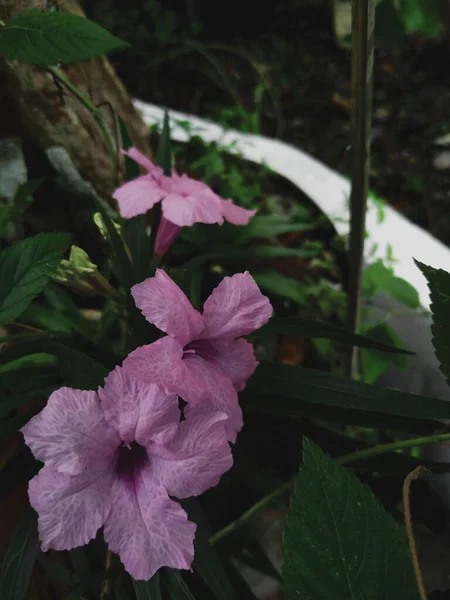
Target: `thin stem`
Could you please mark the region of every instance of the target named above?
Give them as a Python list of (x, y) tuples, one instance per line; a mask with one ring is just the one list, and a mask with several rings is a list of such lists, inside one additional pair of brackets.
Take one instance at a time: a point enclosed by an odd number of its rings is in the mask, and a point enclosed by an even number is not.
[(339, 464), (344, 465), (378, 455), (407, 448), (438, 443), (450, 440), (450, 436), (449, 432), (444, 434), (437, 434), (393, 442), (357, 451), (346, 455), (336, 459)]
[(100, 600), (106, 600), (110, 594), (111, 583), (109, 576), (109, 571), (111, 567), (113, 554), (109, 549), (107, 549), (105, 566), (106, 572), (105, 579), (104, 579), (101, 591)]
[(230, 534), (244, 525), (252, 517), (268, 504), (286, 492), (289, 491), (293, 483), (293, 479), (292, 479), (282, 485), (271, 492), (271, 493), (264, 497), (234, 521), (214, 534), (209, 539), (210, 543), (213, 544)]
[[(363, 261), (365, 229), (365, 220), (368, 186), (370, 155), (370, 140), (371, 118), (375, 11), (374, 0), (352, 0), (352, 107), (351, 130), (353, 164), (352, 165), (352, 181), (350, 201), (351, 216), (349, 246), (349, 279), (348, 302), (348, 326), (351, 331), (357, 332), (359, 320), (361, 276)], [(355, 349), (350, 345), (347, 358), (346, 371), (349, 376), (355, 372)]]
[(47, 70), (51, 73), (53, 77), (68, 89), (92, 115), (98, 125), (103, 137), (111, 162), (113, 180), (114, 184), (118, 184), (118, 154), (113, 140), (104, 121), (101, 111), (92, 103), (90, 99), (82, 94), (59, 69), (52, 67), (47, 67)]
[(408, 542), (410, 549), (412, 562), (417, 582), (418, 589), (421, 600), (427, 600), (427, 596), (420, 565), (414, 533), (411, 515), (410, 496), (411, 485), (413, 481), (429, 476), (433, 473), (424, 467), (419, 466), (405, 478), (403, 486), (403, 498), (404, 510), (406, 533)]
[[(433, 444), (450, 440), (450, 433), (426, 436), (384, 444), (362, 450), (357, 451), (335, 459), (335, 462), (342, 465), (347, 465), (353, 462), (366, 459), (374, 456), (411, 447)], [(259, 511), (285, 493), (290, 490), (297, 476), (294, 477), (274, 490), (251, 507), (244, 513), (234, 521), (230, 523), (224, 528), (212, 535), (208, 540), (213, 544), (245, 525)]]

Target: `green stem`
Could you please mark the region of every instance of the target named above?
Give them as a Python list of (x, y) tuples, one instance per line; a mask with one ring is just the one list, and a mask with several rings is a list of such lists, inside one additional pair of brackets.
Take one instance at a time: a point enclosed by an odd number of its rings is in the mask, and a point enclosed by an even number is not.
[[(357, 451), (335, 459), (336, 463), (343, 465), (386, 453), (412, 447), (433, 444), (450, 440), (450, 433), (444, 434), (437, 434), (393, 442)], [(244, 525), (263, 508), (290, 490), (297, 476), (281, 485), (254, 505), (234, 521), (230, 523), (224, 528), (212, 535), (209, 539), (210, 543), (213, 544), (240, 528)]]
[(264, 497), (234, 521), (214, 534), (209, 538), (209, 542), (213, 544), (230, 534), (244, 525), (249, 520), (268, 504), (275, 500), (280, 496), (289, 491), (294, 481), (293, 479), (286, 482), (282, 485), (271, 492), (271, 493)]
[[(374, 45), (374, 31), (375, 11), (374, 0), (352, 0), (352, 98), (351, 133), (353, 164), (352, 169), (350, 205), (349, 266), (348, 311), (348, 328), (356, 333), (358, 329), (360, 305), (360, 293), (364, 246), (366, 205), (367, 201), (370, 158), (370, 142)], [(355, 372), (355, 350), (350, 345), (345, 368), (347, 376)]]
[(363, 460), (377, 455), (412, 447), (438, 443), (450, 440), (450, 433), (443, 434), (437, 434), (404, 440), (389, 443), (357, 451), (339, 458), (335, 459), (337, 463), (343, 465), (360, 460)]
[(101, 112), (91, 101), (88, 97), (84, 96), (70, 81), (60, 70), (53, 67), (47, 67), (47, 69), (52, 75), (56, 79), (71, 92), (92, 115), (98, 125), (101, 132), (111, 161), (112, 169), (113, 182), (116, 186), (118, 182), (118, 156), (114, 142), (108, 130)]

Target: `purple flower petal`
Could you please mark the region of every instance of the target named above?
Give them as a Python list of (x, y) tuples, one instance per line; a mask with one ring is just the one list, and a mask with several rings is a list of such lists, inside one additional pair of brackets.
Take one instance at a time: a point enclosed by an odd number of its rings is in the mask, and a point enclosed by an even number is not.
[(231, 379), (236, 389), (240, 391), (245, 388), (245, 383), (254, 372), (259, 363), (255, 360), (253, 345), (241, 338), (236, 340), (209, 339), (203, 340), (199, 340), (194, 343), (199, 353), (205, 361), (220, 368), (224, 375)]
[(110, 490), (113, 479), (113, 471), (114, 459), (108, 461), (99, 460), (95, 469), (90, 469), (80, 475), (72, 476), (58, 472), (45, 465), (29, 484), (29, 496), (31, 505), (38, 513), (39, 534), (42, 544), (42, 550), (46, 551), (50, 548), (58, 550), (71, 549), (86, 544), (95, 537), (98, 530), (104, 523), (110, 509)]
[(228, 442), (225, 433), (224, 423), (227, 419), (227, 414), (220, 412), (211, 412), (207, 414), (200, 414), (195, 409), (187, 414), (187, 418), (179, 425), (177, 433), (163, 448), (153, 447), (151, 464), (152, 476), (161, 483), (171, 496), (182, 498), (199, 495), (209, 488), (217, 485), (222, 474), (231, 468), (233, 460)]
[(137, 580), (149, 580), (159, 568), (165, 566), (177, 569), (190, 569), (194, 554), (193, 542), (196, 528), (195, 524), (189, 521), (186, 514), (179, 504), (171, 500), (164, 488), (156, 485), (148, 468), (142, 470), (134, 479), (134, 484), (130, 486), (128, 482), (115, 478), (110, 489), (111, 510), (104, 526), (104, 537), (110, 549), (119, 555), (127, 571)]
[(235, 225), (247, 225), (251, 217), (255, 215), (257, 211), (255, 210), (248, 210), (234, 204), (232, 200), (226, 200), (222, 199), (221, 201), (223, 217), (229, 222)]
[(194, 309), (186, 296), (170, 277), (163, 270), (158, 269), (154, 277), (146, 279), (145, 281), (134, 286), (131, 291), (137, 307), (141, 310), (146, 319), (163, 331), (172, 335), (183, 346), (198, 336), (204, 328), (202, 318), (199, 312)]
[(267, 297), (262, 294), (249, 272), (237, 274), (231, 277), (225, 277), (222, 281), (213, 291), (204, 304), (203, 319), (206, 329), (201, 333), (200, 338), (218, 338), (229, 340), (248, 334), (259, 328), (269, 320), (272, 313), (272, 307)]
[(122, 154), (126, 155), (133, 160), (139, 165), (156, 177), (163, 175), (163, 170), (150, 161), (146, 156), (135, 147), (131, 147), (128, 151), (122, 150)]
[[(189, 370), (190, 380), (182, 381), (179, 387), (179, 394), (190, 405), (184, 409), (186, 414), (194, 408), (205, 414), (218, 411), (224, 413), (229, 417), (226, 423), (227, 439), (234, 443), (238, 433), (243, 425), (242, 411), (239, 404), (236, 390), (230, 378), (225, 376), (220, 368), (206, 361), (198, 355), (188, 355), (184, 362)], [(190, 381), (195, 382), (196, 388), (202, 392), (194, 391)]]
[(172, 192), (165, 197), (162, 202), (162, 211), (164, 218), (178, 226), (191, 226), (195, 223), (207, 223), (205, 224), (223, 223), (220, 201), (214, 194), (198, 196), (183, 196)]
[(28, 445), (37, 459), (45, 462), (46, 466), (70, 475), (77, 475), (90, 468), (105, 457), (111, 456), (120, 444), (120, 440), (116, 433), (105, 420), (97, 394), (92, 391), (84, 391), (63, 387), (51, 395), (45, 408), (28, 422), (21, 430)]
[(116, 367), (106, 378), (104, 388), (100, 388), (98, 392), (100, 398), (102, 410), (107, 421), (118, 433), (123, 441), (128, 444), (135, 441), (144, 446), (151, 440), (153, 434), (161, 428), (173, 423), (178, 423), (180, 416), (177, 396), (168, 394), (163, 387), (145, 383), (133, 377), (121, 367)]
[(144, 214), (163, 198), (165, 194), (151, 175), (147, 174), (126, 183), (114, 191), (113, 197), (118, 203), (121, 216), (126, 219), (134, 217), (138, 215)]
[(161, 256), (165, 254), (171, 247), (175, 241), (181, 231), (181, 227), (177, 226), (166, 219), (162, 215), (160, 222), (157, 233), (155, 243), (155, 255)]

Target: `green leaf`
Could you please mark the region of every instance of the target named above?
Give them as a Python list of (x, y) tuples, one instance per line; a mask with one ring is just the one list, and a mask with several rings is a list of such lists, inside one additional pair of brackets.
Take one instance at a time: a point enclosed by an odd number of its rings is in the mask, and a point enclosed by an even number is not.
[(149, 581), (140, 581), (132, 580), (136, 596), (136, 600), (162, 600), (162, 594), (160, 584), (160, 576), (158, 571)]
[(183, 578), (180, 571), (168, 568), (169, 569), (165, 569), (165, 577), (170, 596), (172, 600), (195, 600), (194, 596), (193, 596)]
[(0, 598), (3, 600), (22, 600), (26, 598), (26, 594), (33, 568), (39, 549), (39, 542), (37, 530), (37, 524), (36, 513), (30, 509), (25, 514), (16, 528), (2, 563), (0, 575)]
[(163, 126), (156, 157), (156, 164), (162, 168), (166, 176), (171, 176), (172, 170), (171, 142), (170, 131), (170, 125), (168, 112), (166, 109), (164, 116)]
[(116, 49), (129, 47), (128, 43), (117, 38), (92, 21), (68, 12), (44, 12), (39, 10), (29, 9), (19, 13), (9, 21), (0, 31), (0, 52), (7, 60), (18, 60), (25, 63), (35, 64), (41, 66), (49, 66), (81, 60), (86, 60), (98, 55), (103, 54)]
[(394, 275), (392, 269), (385, 266), (381, 259), (364, 268), (362, 279), (362, 293), (366, 296), (374, 296), (375, 294), (384, 292), (389, 294), (395, 299), (401, 303), (412, 308), (417, 308), (421, 305), (417, 290), (410, 284), (406, 281)]
[(307, 231), (312, 229), (312, 225), (307, 223), (293, 223), (291, 218), (279, 215), (257, 215), (251, 218), (247, 226), (239, 227), (236, 233), (238, 243), (242, 243), (251, 238), (265, 238), (276, 237), (282, 234), (290, 232)]
[(58, 367), (65, 385), (78, 389), (89, 390), (95, 390), (104, 384), (104, 380), (110, 370), (103, 365), (82, 352), (73, 348), (57, 343), (50, 342), (44, 344), (45, 348), (56, 357)]
[(53, 233), (43, 233), (25, 240), (0, 253), (0, 325), (6, 324), (16, 319), (27, 307), (30, 303), (45, 287), (60, 262), (63, 253), (68, 245), (70, 238), (67, 234)]
[[(400, 369), (406, 368), (407, 364), (407, 358), (402, 355), (393, 356), (372, 349), (370, 350), (365, 349), (360, 352), (361, 369), (363, 378), (366, 383), (375, 383), (390, 367), (395, 366)], [(401, 345), (401, 340), (394, 330), (386, 323), (380, 323), (374, 326), (366, 328), (363, 332), (381, 343), (388, 345)]]
[(258, 285), (270, 293), (288, 298), (296, 302), (301, 305), (307, 305), (307, 293), (303, 284), (295, 279), (285, 276), (274, 270), (267, 270), (263, 271), (252, 271), (253, 276)]
[[(166, 109), (164, 116), (163, 126), (156, 156), (156, 164), (162, 168), (165, 175), (170, 177), (172, 172), (171, 138), (169, 115)], [(154, 256), (157, 233), (160, 225), (161, 217), (161, 202), (157, 202), (154, 206), (151, 212), (152, 218), (151, 234), (150, 239), (150, 244), (152, 251), (152, 261), (154, 265)]]
[(261, 363), (248, 383), (247, 388), (254, 393), (278, 396), (282, 396), (303, 402), (385, 414), (418, 419), (450, 419), (450, 403), (445, 400), (417, 395), (378, 387), (358, 382), (346, 377), (339, 376), (322, 371), (297, 367), (265, 361)]
[(407, 600), (418, 600), (418, 593), (404, 533), (367, 486), (360, 483), (356, 476), (337, 464), (308, 439), (304, 437), (303, 448), (303, 464), (295, 484), (283, 537), (284, 576), (287, 600), (327, 600), (332, 596), (333, 600), (382, 600), (386, 599)]
[[(133, 218), (125, 220), (122, 226), (124, 237), (130, 251), (135, 274), (134, 283), (142, 281), (148, 276), (151, 254), (150, 238), (147, 234), (146, 219), (146, 215), (139, 215)], [(134, 161), (124, 154), (125, 166), (125, 176), (126, 182), (136, 178), (140, 175), (139, 165)], [(127, 129), (123, 119), (119, 116), (119, 122), (123, 148), (129, 149), (133, 145)]]
[(445, 377), (448, 384), (450, 385), (450, 338), (449, 334), (450, 326), (450, 274), (441, 269), (435, 269), (416, 260), (416, 264), (427, 279), (428, 285), (430, 292), (432, 319), (433, 323), (431, 327), (432, 335), (432, 341), (441, 371)]
[(375, 39), (376, 45), (391, 51), (397, 49), (405, 39), (405, 32), (403, 24), (398, 11), (394, 5), (393, 0), (383, 0), (376, 8), (375, 31)]
[(130, 289), (134, 282), (133, 277), (133, 270), (123, 239), (116, 229), (110, 217), (100, 202), (94, 197), (93, 198), (96, 207), (102, 218), (110, 239), (111, 244), (114, 256), (114, 263), (119, 280), (126, 290)]
[(399, 12), (405, 28), (408, 33), (418, 33), (435, 40), (439, 39), (443, 30), (444, 17), (443, 13), (441, 0), (400, 0), (399, 5)]
[(311, 338), (319, 338), (331, 340), (345, 344), (397, 354), (405, 354), (410, 355), (414, 353), (408, 351), (380, 341), (364, 335), (355, 334), (347, 330), (334, 325), (316, 321), (306, 320), (296, 317), (291, 317), (281, 318), (273, 317), (269, 323), (254, 333), (251, 337), (260, 338), (277, 334)]
[(0, 419), (4, 418), (31, 399), (37, 397), (48, 397), (56, 388), (60, 383), (60, 379), (56, 368), (42, 368), (23, 368), (4, 373), (0, 376)]

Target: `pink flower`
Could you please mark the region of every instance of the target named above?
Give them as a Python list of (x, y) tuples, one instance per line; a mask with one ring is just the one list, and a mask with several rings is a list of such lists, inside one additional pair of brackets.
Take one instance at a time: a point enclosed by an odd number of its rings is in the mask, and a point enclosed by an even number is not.
[(125, 360), (123, 365), (133, 376), (147, 382), (162, 383), (169, 392), (178, 394), (188, 403), (187, 412), (193, 407), (204, 412), (211, 410), (219, 410), (228, 414), (227, 429), (229, 440), (234, 442), (242, 426), (242, 414), (238, 403), (237, 390), (242, 390), (258, 364), (254, 357), (253, 346), (244, 339), (237, 339), (259, 328), (268, 321), (272, 313), (272, 307), (268, 299), (262, 295), (254, 280), (248, 272), (225, 278), (205, 302), (202, 315), (194, 309), (186, 296), (164, 271), (156, 270), (156, 276), (134, 286), (131, 290), (136, 304), (148, 321), (169, 334), (151, 344), (136, 349)]
[(191, 411), (181, 423), (177, 396), (168, 394), (162, 387), (135, 380), (118, 367), (111, 372), (98, 392), (61, 388), (52, 394), (46, 407), (22, 429), (26, 441), (37, 458), (46, 464), (29, 483), (30, 502), (39, 515), (39, 531), (43, 551), (53, 548), (59, 550), (69, 549), (86, 544), (94, 538), (99, 528), (104, 526), (104, 537), (110, 549), (119, 555), (127, 570), (134, 578), (148, 580), (162, 566), (189, 570), (194, 554), (193, 541), (196, 528), (179, 504), (168, 496), (183, 498), (196, 495), (217, 484), (221, 475), (232, 466), (232, 458), (225, 431), (226, 415), (220, 412), (202, 414)]
[[(256, 211), (242, 208), (236, 205), (230, 200), (224, 200), (212, 191), (210, 187), (199, 181), (190, 178), (186, 175), (179, 175), (174, 172), (171, 177), (164, 176), (162, 169), (156, 166), (134, 147), (127, 151), (122, 151), (147, 171), (146, 174), (126, 183), (115, 191), (113, 196), (118, 202), (120, 213), (123, 218), (131, 218), (147, 212), (158, 202), (162, 201), (162, 218), (172, 224), (170, 235), (172, 239), (182, 226), (191, 226), (195, 223), (217, 224), (223, 224), (224, 219), (236, 225), (246, 225)], [(157, 252), (161, 254), (166, 242), (161, 240), (161, 246)]]

